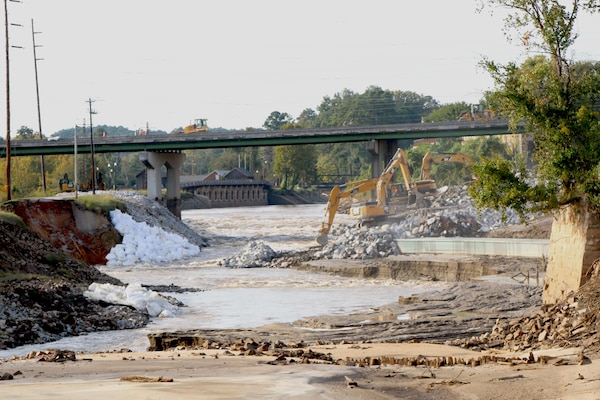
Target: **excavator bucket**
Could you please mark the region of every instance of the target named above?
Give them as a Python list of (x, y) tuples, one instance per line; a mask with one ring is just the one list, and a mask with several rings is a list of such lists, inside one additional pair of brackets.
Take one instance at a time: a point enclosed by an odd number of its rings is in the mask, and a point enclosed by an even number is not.
[(317, 236), (316, 241), (319, 245), (324, 246), (328, 243), (328, 235), (326, 234), (319, 234), (321, 235)]

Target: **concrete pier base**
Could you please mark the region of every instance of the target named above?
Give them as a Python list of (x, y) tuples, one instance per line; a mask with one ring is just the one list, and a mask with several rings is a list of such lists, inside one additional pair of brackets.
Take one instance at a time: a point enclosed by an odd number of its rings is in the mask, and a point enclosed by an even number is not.
[(549, 251), (549, 259), (543, 295), (543, 304), (554, 304), (565, 298), (570, 292), (578, 290), (590, 277), (592, 266), (600, 256), (600, 215), (583, 211), (583, 207), (568, 206), (558, 212), (552, 226)]

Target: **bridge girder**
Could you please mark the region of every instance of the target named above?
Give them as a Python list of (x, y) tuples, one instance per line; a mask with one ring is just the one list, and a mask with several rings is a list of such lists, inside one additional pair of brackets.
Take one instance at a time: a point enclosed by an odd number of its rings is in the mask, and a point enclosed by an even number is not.
[[(278, 130), (274, 131), (241, 131), (220, 133), (178, 134), (138, 136), (94, 137), (94, 153), (134, 152), (139, 151), (179, 151), (187, 149), (199, 149), (290, 145), (371, 141), (371, 140), (389, 140), (498, 135), (512, 134), (506, 120), (494, 120), (490, 121), (464, 121), (422, 124), (405, 124), (334, 128)], [(11, 156), (53, 155), (58, 154), (74, 154), (74, 139), (63, 139), (54, 141), (30, 140), (11, 140)], [(86, 139), (78, 138), (77, 153), (91, 153), (91, 143), (81, 142)], [(6, 145), (0, 149), (0, 158), (6, 157)]]

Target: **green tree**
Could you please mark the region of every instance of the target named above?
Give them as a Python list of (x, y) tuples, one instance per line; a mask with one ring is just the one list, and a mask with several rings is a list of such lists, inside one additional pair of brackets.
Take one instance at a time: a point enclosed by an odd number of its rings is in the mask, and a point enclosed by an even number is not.
[[(565, 257), (556, 248), (563, 245), (554, 240), (551, 244), (547, 278), (544, 295), (544, 302), (557, 300), (552, 293), (566, 293), (579, 287), (591, 263), (600, 251), (597, 245), (588, 245), (586, 233), (599, 217), (600, 199), (600, 126), (598, 114), (592, 110), (600, 97), (600, 65), (573, 61), (566, 58), (571, 46), (577, 38), (576, 22), (579, 12), (595, 12), (600, 10), (600, 2), (596, 0), (573, 0), (569, 10), (557, 0), (487, 0), (488, 5), (507, 7), (509, 12), (504, 25), (528, 48), (542, 55), (530, 59), (520, 65), (513, 62), (503, 66), (486, 59), (483, 63), (495, 81), (497, 89), (492, 98), (493, 103), (515, 125), (523, 120), (527, 131), (533, 134), (535, 146), (534, 158), (538, 166), (530, 174), (521, 163), (495, 157), (473, 167), (479, 179), (469, 190), (478, 206), (500, 209), (513, 208), (522, 215), (529, 211), (542, 210), (559, 210), (558, 219), (563, 231), (553, 230), (553, 235), (570, 230), (572, 237), (564, 236), (565, 241), (572, 241), (572, 245)], [(580, 278), (559, 283), (555, 271), (574, 267), (581, 268)]]
[(263, 124), (263, 128), (271, 130), (278, 130), (282, 128), (285, 124), (293, 122), (293, 119), (291, 115), (285, 112), (273, 111), (265, 121)]
[[(300, 183), (305, 185), (315, 183), (317, 175), (317, 155), (315, 145), (288, 145), (284, 146), (275, 146), (273, 172), (281, 181), (280, 187), (285, 190), (291, 189)], [(298, 123), (288, 122), (281, 127), (281, 129), (297, 129), (303, 127)]]
[(17, 140), (30, 139), (39, 139), (39, 135), (35, 135), (33, 130), (32, 129), (25, 126), (22, 126), (17, 130), (15, 139)]
[(315, 182), (317, 174), (316, 169), (317, 159), (314, 145), (287, 145), (285, 146), (279, 146), (275, 147), (274, 173), (281, 181), (280, 187), (285, 190), (292, 189), (298, 184), (311, 184)]
[(469, 110), (470, 106), (467, 102), (456, 102), (454, 103), (445, 104), (438, 108), (434, 110), (423, 118), (423, 122), (435, 122), (454, 121), (458, 120), (461, 114), (466, 111)]

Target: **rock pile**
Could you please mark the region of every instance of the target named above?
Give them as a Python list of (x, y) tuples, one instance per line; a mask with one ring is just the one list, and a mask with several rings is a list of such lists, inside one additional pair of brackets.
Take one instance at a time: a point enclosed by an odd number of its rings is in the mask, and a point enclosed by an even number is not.
[(314, 257), (318, 259), (324, 258), (331, 259), (369, 259), (385, 257), (401, 253), (395, 241), (395, 236), (392, 226), (386, 225), (371, 227), (370, 228), (364, 227), (341, 225), (333, 228), (330, 233), (330, 242), (319, 251), (314, 254)]
[(543, 305), (536, 315), (513, 319), (498, 319), (491, 333), (463, 340), (456, 340), (449, 343), (463, 347), (487, 349), (492, 348), (501, 348), (513, 351), (533, 350), (554, 347), (582, 347), (586, 350), (597, 352), (600, 348), (600, 305), (598, 301), (600, 294), (600, 282), (596, 276), (582, 286), (576, 293), (571, 293), (563, 302), (553, 305)]
[(253, 241), (248, 243), (241, 252), (231, 257), (219, 260), (218, 265), (230, 268), (246, 268), (267, 267), (273, 259), (277, 257), (278, 253), (273, 250), (263, 241)]
[(80, 289), (73, 287), (73, 283), (38, 279), (16, 280), (10, 282), (10, 290), (3, 290), (0, 294), (0, 349), (6, 349), (26, 344), (41, 343), (57, 340), (65, 336), (82, 334), (97, 331), (139, 328), (145, 326), (149, 320), (149, 314), (137, 311), (131, 307), (114, 305), (110, 306), (87, 300), (82, 294)]

